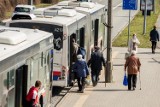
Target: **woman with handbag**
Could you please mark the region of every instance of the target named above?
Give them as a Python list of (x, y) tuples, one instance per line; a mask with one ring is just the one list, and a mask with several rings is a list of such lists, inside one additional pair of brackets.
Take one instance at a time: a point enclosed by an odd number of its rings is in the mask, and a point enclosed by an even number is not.
[(128, 90), (131, 90), (132, 86), (134, 91), (136, 87), (137, 77), (137, 73), (140, 72), (140, 68), (141, 64), (139, 59), (140, 58), (136, 57), (135, 53), (136, 55), (136, 51), (132, 51), (131, 53), (131, 57), (130, 55), (126, 60), (124, 67), (125, 73), (127, 68), (128, 80)]

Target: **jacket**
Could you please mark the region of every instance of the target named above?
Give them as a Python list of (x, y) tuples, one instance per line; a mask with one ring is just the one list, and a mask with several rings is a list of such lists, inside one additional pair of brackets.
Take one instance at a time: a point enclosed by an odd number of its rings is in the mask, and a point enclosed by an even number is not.
[(150, 41), (159, 41), (159, 34), (157, 30), (155, 29), (153, 29), (150, 33)]
[(128, 74), (137, 74), (140, 68), (141, 64), (139, 58), (134, 55), (129, 56), (126, 60), (125, 65), (125, 71), (127, 67), (127, 69)]
[(99, 51), (95, 51), (97, 52), (93, 52), (91, 55), (91, 57), (87, 64), (89, 65), (87, 66), (91, 66), (92, 73), (94, 71), (98, 71), (102, 70), (102, 62), (104, 67), (105, 65), (105, 60), (102, 53)]
[(87, 77), (88, 74), (89, 76), (89, 72), (87, 64), (84, 60), (77, 60), (73, 66), (73, 71), (76, 72), (77, 77)]
[[(38, 90), (36, 87), (32, 86), (29, 91), (26, 97), (26, 100), (29, 102), (31, 102), (33, 98), (34, 92), (37, 92), (38, 93)], [(39, 94), (37, 94), (34, 104), (34, 105), (38, 103), (38, 95)]]

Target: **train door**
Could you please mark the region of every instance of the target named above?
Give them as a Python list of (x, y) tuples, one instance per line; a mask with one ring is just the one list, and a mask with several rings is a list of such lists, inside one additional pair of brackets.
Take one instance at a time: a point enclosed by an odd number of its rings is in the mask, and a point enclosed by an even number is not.
[(75, 41), (79, 46), (84, 48), (85, 46), (85, 28), (83, 27), (81, 28), (80, 29), (76, 31), (77, 32), (70, 35), (69, 46), (70, 46), (69, 49), (70, 49), (69, 54), (70, 64), (71, 66), (73, 61), (74, 62), (75, 61), (75, 57), (77, 57), (73, 55), (73, 50), (74, 52), (73, 45), (73, 38)]
[(69, 54), (70, 64), (71, 66), (73, 61), (74, 63), (74, 58), (73, 53), (74, 53), (73, 40), (74, 39), (76, 43), (76, 34), (74, 33), (70, 36), (69, 43), (69, 47), (70, 45), (69, 50), (70, 48)]
[(22, 107), (22, 105), (25, 105), (25, 98), (27, 94), (27, 76), (28, 72), (27, 74), (28, 68), (28, 66), (26, 65), (24, 65), (20, 67), (16, 70), (16, 81), (15, 79), (16, 83), (15, 88), (16, 86), (15, 91), (15, 107)]
[(97, 46), (98, 44), (98, 38), (99, 26), (99, 19), (97, 19), (96, 18), (95, 22), (94, 26), (95, 24), (94, 29), (95, 27), (94, 34), (94, 46)]
[(84, 49), (85, 43), (85, 28), (84, 27), (80, 29), (80, 47), (83, 47)]

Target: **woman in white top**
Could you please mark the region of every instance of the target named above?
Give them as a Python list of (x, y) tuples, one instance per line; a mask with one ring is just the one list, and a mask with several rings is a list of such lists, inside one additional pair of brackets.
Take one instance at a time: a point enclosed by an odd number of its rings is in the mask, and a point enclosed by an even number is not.
[(136, 54), (138, 51), (138, 46), (140, 43), (135, 33), (134, 33), (132, 37), (129, 42), (128, 46), (128, 50), (130, 54), (132, 51), (133, 50), (135, 50)]

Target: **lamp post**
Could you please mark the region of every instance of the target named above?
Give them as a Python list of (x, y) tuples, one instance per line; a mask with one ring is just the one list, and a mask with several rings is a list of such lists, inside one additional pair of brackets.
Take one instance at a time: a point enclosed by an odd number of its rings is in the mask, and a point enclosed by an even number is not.
[(106, 67), (105, 71), (106, 69), (105, 74), (105, 83), (108, 82), (106, 83), (111, 83), (112, 81), (112, 43), (111, 39), (112, 27), (112, 0), (108, 0), (108, 18), (107, 33), (107, 56)]
[(147, 0), (145, 0), (145, 4), (144, 17), (143, 30), (143, 34), (147, 33), (146, 32), (146, 25), (147, 13)]

